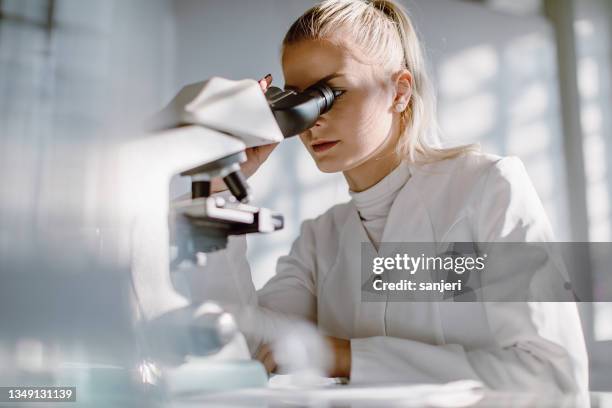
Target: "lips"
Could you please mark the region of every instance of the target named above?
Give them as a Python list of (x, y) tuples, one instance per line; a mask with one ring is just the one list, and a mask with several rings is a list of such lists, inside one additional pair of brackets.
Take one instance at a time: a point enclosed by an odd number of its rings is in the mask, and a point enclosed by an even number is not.
[(330, 149), (340, 142), (338, 141), (323, 141), (319, 142), (312, 143), (312, 147), (314, 151), (318, 153), (326, 151)]

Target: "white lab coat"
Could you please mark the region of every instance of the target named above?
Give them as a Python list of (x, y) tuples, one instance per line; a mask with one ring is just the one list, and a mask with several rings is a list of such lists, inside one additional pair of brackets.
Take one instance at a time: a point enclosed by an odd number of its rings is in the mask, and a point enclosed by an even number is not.
[[(257, 293), (254, 288), (245, 254), (246, 244), (244, 237), (232, 238), (228, 249), (209, 256), (209, 266), (216, 270), (217, 281), (193, 281), (193, 293), (242, 306), (233, 309), (253, 351), (262, 343), (271, 341), (288, 319), (297, 317), (311, 321), (325, 334), (351, 340), (351, 383), (416, 382), (435, 383), (463, 379), (475, 379), (494, 389), (513, 390), (534, 390), (545, 393), (584, 392), (588, 389), (588, 371), (586, 350), (576, 305), (572, 303), (498, 302), (453, 303), (433, 302), (361, 302), (360, 242), (369, 242), (354, 204), (349, 202), (334, 206), (317, 218), (303, 222), (300, 235), (293, 244), (289, 254), (279, 258), (275, 276)], [(399, 192), (389, 212), (382, 238), (382, 242), (525, 242), (553, 241), (552, 231), (540, 201), (520, 160), (514, 157), (501, 158), (492, 155), (470, 153), (456, 158), (425, 165), (410, 165), (411, 178)]]

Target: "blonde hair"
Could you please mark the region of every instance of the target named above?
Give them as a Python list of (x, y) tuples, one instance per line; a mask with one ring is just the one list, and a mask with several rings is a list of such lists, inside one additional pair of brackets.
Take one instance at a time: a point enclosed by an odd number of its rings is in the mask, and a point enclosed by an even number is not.
[(398, 4), (392, 0), (325, 0), (308, 10), (294, 22), (286, 34), (282, 44), (282, 54), (288, 46), (304, 40), (319, 40), (324, 39), (333, 41), (345, 36), (351, 39), (365, 55), (371, 56), (376, 63), (380, 63), (389, 73), (403, 68), (409, 70), (413, 77), (411, 98), (405, 110), (400, 113), (401, 123), (400, 136), (396, 152), (414, 162), (431, 162), (455, 157), (467, 151), (479, 150), (478, 145), (470, 145), (447, 148), (437, 147), (439, 131), (436, 116), (436, 101), (418, 36), (406, 11)]

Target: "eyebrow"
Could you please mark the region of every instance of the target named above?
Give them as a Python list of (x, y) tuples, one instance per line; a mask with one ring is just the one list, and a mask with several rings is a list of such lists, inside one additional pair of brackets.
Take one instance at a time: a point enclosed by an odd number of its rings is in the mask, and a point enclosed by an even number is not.
[[(329, 75), (328, 75), (317, 81), (315, 83), (322, 82), (326, 82), (331, 80), (335, 78), (344, 76), (344, 74), (342, 73), (334, 73)], [(293, 90), (298, 91), (298, 88), (294, 86), (285, 84), (283, 89)], [(311, 86), (315, 84), (313, 82), (313, 84), (309, 85)]]

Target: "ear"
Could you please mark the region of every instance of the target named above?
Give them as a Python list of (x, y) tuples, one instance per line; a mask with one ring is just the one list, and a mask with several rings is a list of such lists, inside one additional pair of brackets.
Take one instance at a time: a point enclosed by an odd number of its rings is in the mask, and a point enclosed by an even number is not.
[(402, 69), (394, 74), (395, 95), (393, 103), (395, 106), (399, 105), (405, 108), (408, 104), (412, 95), (412, 86), (413, 78), (411, 72), (405, 69)]

